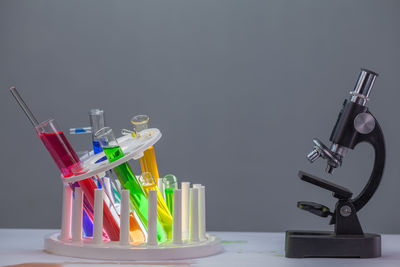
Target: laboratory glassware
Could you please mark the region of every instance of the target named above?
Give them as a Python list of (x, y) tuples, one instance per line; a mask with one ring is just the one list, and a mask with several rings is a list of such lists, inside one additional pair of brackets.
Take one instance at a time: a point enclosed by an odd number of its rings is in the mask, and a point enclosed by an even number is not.
[(150, 172), (145, 172), (140, 176), (140, 180), (142, 187), (148, 197), (149, 191), (149, 190), (153, 190), (157, 191), (157, 217), (159, 221), (163, 227), (169, 239), (173, 238), (172, 237), (172, 216), (170, 211), (156, 183)]
[(178, 185), (176, 176), (172, 174), (167, 174), (162, 178), (162, 182), (164, 187), (165, 195), (165, 200), (169, 210), (172, 215), (173, 213), (173, 196), (174, 190), (178, 189)]
[[(61, 172), (64, 178), (70, 177), (74, 174), (78, 174), (86, 171), (81, 166), (79, 159), (70, 143), (54, 119), (50, 119), (40, 123), (38, 121), (25, 103), (15, 87), (11, 87), (10, 90), (12, 94), (34, 127), (39, 137), (48, 151)], [(88, 203), (84, 206), (87, 213), (91, 219), (93, 219), (94, 191), (97, 187), (92, 178), (79, 181), (78, 183), (85, 195)], [(119, 227), (112, 215), (110, 210), (105, 207), (103, 211), (104, 228), (108, 236), (111, 240), (119, 240)]]
[[(128, 162), (126, 162), (114, 167), (113, 170), (117, 176), (122, 186), (130, 191), (130, 200), (137, 214), (145, 228), (147, 229), (148, 215), (148, 202), (147, 197)], [(94, 134), (99, 141), (109, 161), (109, 162), (113, 162), (123, 157), (124, 154), (115, 137), (111, 128), (109, 127), (105, 127)], [(157, 223), (157, 235), (158, 241), (162, 242), (168, 239), (164, 230), (159, 221)]]
[[(151, 146), (146, 150), (144, 151), (143, 156), (140, 160), (140, 164), (142, 172), (142, 173), (149, 172), (151, 173), (157, 185), (157, 183), (159, 178), (159, 174), (158, 170), (157, 163), (153, 146)], [(133, 117), (132, 116), (131, 122), (133, 126), (136, 136), (140, 135), (140, 131), (141, 131), (148, 128), (149, 124), (149, 116), (145, 115), (137, 115)]]

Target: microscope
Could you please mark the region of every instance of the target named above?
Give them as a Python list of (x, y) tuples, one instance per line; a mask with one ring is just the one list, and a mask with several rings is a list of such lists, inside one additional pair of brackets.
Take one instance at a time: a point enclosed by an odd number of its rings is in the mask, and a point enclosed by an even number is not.
[(376, 192), (381, 180), (385, 163), (385, 146), (383, 133), (379, 124), (366, 105), (372, 88), (378, 73), (362, 68), (354, 90), (350, 92), (350, 98), (345, 100), (330, 137), (331, 144), (330, 148), (317, 139), (313, 140), (314, 145), (313, 150), (306, 156), (311, 163), (320, 158), (325, 159), (327, 163), (326, 171), (330, 174), (337, 168), (341, 166), (344, 157), (349, 149), (353, 150), (360, 142), (367, 142), (373, 147), (375, 157), (370, 177), (360, 194), (354, 198), (351, 191), (346, 188), (302, 171), (298, 173), (300, 179), (331, 192), (337, 202), (333, 211), (321, 204), (305, 201), (301, 201), (297, 203), (298, 208), (308, 211), (321, 217), (331, 217), (330, 224), (334, 225), (334, 232), (318, 231), (286, 231), (285, 254), (287, 258), (304, 258), (308, 257), (329, 258), (375, 258), (381, 256), (381, 237), (377, 234), (364, 233), (356, 213), (363, 208)]

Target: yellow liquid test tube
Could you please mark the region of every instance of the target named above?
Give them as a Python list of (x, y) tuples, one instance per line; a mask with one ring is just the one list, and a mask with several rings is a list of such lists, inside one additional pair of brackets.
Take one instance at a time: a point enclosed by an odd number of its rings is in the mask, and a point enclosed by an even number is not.
[(141, 158), (140, 159), (140, 164), (142, 172), (143, 173), (150, 172), (155, 181), (156, 185), (158, 182), (159, 174), (157, 164), (154, 149), (154, 147), (152, 146), (142, 153), (145, 155)]
[(157, 192), (157, 217), (160, 223), (167, 235), (167, 239), (172, 239), (172, 223), (173, 219), (172, 216), (162, 195), (150, 172), (144, 172), (146, 173), (142, 173), (142, 175), (139, 179), (146, 196), (148, 196), (149, 189), (150, 190), (156, 190)]
[[(159, 175), (156, 159), (154, 149), (154, 147), (152, 146), (142, 153), (144, 154), (142, 158), (140, 158), (140, 164), (142, 172), (143, 173), (150, 172), (155, 181), (156, 185), (158, 183)], [(134, 116), (131, 120), (132, 125), (133, 124), (134, 131), (136, 135), (140, 135), (140, 131), (141, 131), (148, 128), (149, 122), (149, 116), (145, 115), (136, 115), (138, 116)]]

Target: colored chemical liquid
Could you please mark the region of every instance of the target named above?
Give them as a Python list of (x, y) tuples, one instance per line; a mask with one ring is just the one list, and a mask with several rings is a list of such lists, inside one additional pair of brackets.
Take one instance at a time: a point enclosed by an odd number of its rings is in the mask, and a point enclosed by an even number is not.
[(145, 235), (142, 230), (140, 226), (133, 213), (131, 211), (130, 216), (130, 222), (129, 220), (130, 226), (129, 224), (130, 228), (129, 235), (130, 233), (130, 238), (135, 244), (139, 244), (144, 243), (146, 239)]
[[(136, 212), (142, 223), (147, 230), (148, 216), (148, 202), (147, 198), (133, 172), (129, 164), (127, 163), (123, 163), (113, 169), (115, 173), (118, 177), (121, 183), (124, 188), (130, 190), (130, 200)], [(102, 147), (109, 161), (111, 162), (115, 161), (124, 156), (123, 152), (119, 146), (112, 147)], [(167, 236), (159, 222), (157, 222), (157, 237), (158, 241), (162, 242), (166, 240)]]
[[(100, 141), (93, 141), (93, 148), (94, 154), (97, 154), (103, 152), (103, 150), (99, 142)], [(95, 162), (96, 163), (97, 163), (107, 160), (107, 157), (105, 156)]]
[[(78, 165), (79, 168), (79, 159), (71, 145), (62, 132), (58, 132), (56, 133), (39, 133), (39, 138), (40, 138), (59, 168), (62, 173), (64, 177), (68, 177), (72, 175), (71, 169)], [(83, 231), (85, 236), (92, 236), (93, 228), (93, 224), (88, 214), (91, 211), (88, 209), (84, 211), (83, 218)], [(85, 201), (87, 202), (86, 196)]]
[(72, 170), (74, 167), (77, 171), (79, 169), (80, 163), (79, 159), (71, 145), (62, 132), (58, 132), (54, 133), (39, 133), (39, 137), (49, 152), (56, 164), (65, 178), (73, 175)]
[(82, 224), (83, 232), (85, 237), (89, 237), (93, 236), (93, 223), (86, 211), (87, 210), (83, 209), (83, 220)]
[[(106, 199), (107, 204), (109, 204), (109, 207), (114, 207), (114, 205), (118, 205), (119, 209), (120, 208), (121, 198), (120, 194), (116, 186), (112, 183), (111, 182), (111, 178), (107, 177), (102, 177), (100, 180), (104, 189), (105, 193), (109, 195), (109, 198)], [(130, 226), (130, 232), (129, 230), (130, 239), (134, 244), (138, 245), (144, 243), (146, 239), (145, 235), (140, 226), (133, 213), (131, 211), (130, 216), (129, 224)], [(118, 213), (118, 216), (120, 216), (120, 210), (116, 209)]]
[(165, 198), (167, 206), (171, 214), (173, 214), (173, 194), (175, 189), (173, 188), (166, 188), (165, 191)]
[[(80, 163), (79, 159), (68, 140), (64, 135), (63, 132), (49, 133), (43, 133), (39, 132), (39, 137), (49, 152), (56, 164), (58, 166), (64, 177), (68, 177), (72, 175), (72, 169), (76, 170), (79, 169)], [(86, 200), (87, 198), (88, 205), (83, 205), (90, 219), (93, 220), (94, 195), (94, 190), (98, 188), (92, 178), (79, 181), (78, 183), (84, 193)], [(119, 227), (104, 201), (103, 217), (104, 227), (109, 238), (114, 241), (119, 240)], [(90, 205), (90, 209), (86, 206)]]
[(163, 228), (167, 234), (168, 239), (172, 239), (172, 223), (173, 219), (169, 210), (166, 203), (165, 202), (163, 197), (156, 184), (142, 184), (143, 189), (148, 197), (148, 194), (149, 190), (156, 190), (157, 192), (157, 217)]
[(103, 151), (103, 150), (99, 142), (100, 141), (93, 141), (93, 144), (94, 154), (97, 154)]
[[(118, 205), (118, 207), (120, 207), (121, 199), (120, 194), (117, 189), (111, 182), (109, 177), (102, 177), (102, 178), (98, 180), (102, 182), (101, 183), (105, 192), (109, 197), (105, 199), (107, 204), (108, 204), (108, 207), (112, 208), (116, 207), (113, 205)], [(129, 233), (130, 237), (130, 241), (131, 239), (135, 245), (138, 245), (144, 243), (146, 239), (145, 235), (142, 230), (140, 226), (133, 213), (131, 211), (130, 215), (130, 219), (129, 221), (130, 229)], [(117, 214), (118, 212), (117, 216), (120, 216), (120, 210), (116, 208)]]
[[(104, 228), (111, 241), (118, 241), (120, 232), (119, 226), (115, 220), (112, 214), (105, 201), (103, 201), (103, 222)], [(94, 179), (88, 178), (89, 179), (82, 180), (78, 182), (81, 188), (88, 200), (92, 208), (94, 205), (94, 190), (98, 188), (93, 180)]]
[(146, 150), (144, 151), (143, 156), (144, 157), (140, 158), (140, 164), (142, 172), (142, 173), (149, 172), (151, 173), (153, 178), (154, 178), (156, 185), (158, 182), (159, 174), (157, 164), (154, 149), (153, 145)]

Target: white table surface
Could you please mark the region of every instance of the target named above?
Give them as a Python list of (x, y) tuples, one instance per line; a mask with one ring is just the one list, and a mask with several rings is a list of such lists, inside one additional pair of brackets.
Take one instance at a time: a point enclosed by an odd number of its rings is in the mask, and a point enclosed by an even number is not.
[(360, 266), (364, 267), (375, 266), (384, 267), (388, 266), (395, 267), (400, 267), (400, 235), (382, 235), (382, 257), (375, 259), (289, 259), (284, 257), (284, 233), (260, 233), (238, 232), (214, 232), (213, 234), (219, 237), (223, 241), (224, 252), (218, 255), (199, 259), (164, 262), (122, 262), (94, 261), (60, 256), (49, 254), (43, 251), (43, 239), (45, 235), (57, 232), (56, 230), (0, 229), (0, 266), (37, 267), (37, 266), (52, 267), (82, 267), (99, 266), (103, 267), (114, 266), (136, 266), (237, 266), (248, 267), (246, 266), (286, 267), (297, 266), (295, 267), (330, 266), (334, 267), (343, 266)]

